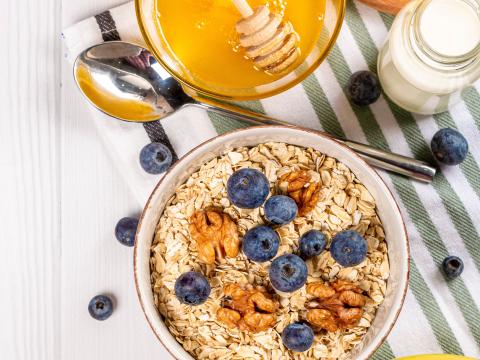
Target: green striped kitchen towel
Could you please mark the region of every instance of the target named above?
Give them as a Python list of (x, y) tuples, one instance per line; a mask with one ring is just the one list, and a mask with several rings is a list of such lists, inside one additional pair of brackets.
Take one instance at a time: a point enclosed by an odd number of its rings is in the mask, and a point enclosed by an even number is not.
[[(411, 284), (402, 313), (388, 340), (376, 354), (374, 359), (390, 359), (398, 356), (422, 353), (455, 353), (480, 358), (480, 97), (478, 85), (465, 95), (461, 103), (445, 113), (433, 116), (417, 116), (403, 110), (384, 97), (369, 107), (361, 108), (350, 104), (344, 90), (350, 75), (355, 71), (368, 69), (375, 72), (377, 54), (385, 39), (393, 17), (382, 14), (359, 3), (349, 0), (345, 22), (338, 40), (327, 60), (304, 82), (292, 89), (272, 98), (245, 104), (250, 108), (281, 119), (297, 119), (296, 124), (325, 131), (335, 136), (347, 138), (406, 155), (433, 162), (429, 147), (430, 139), (439, 128), (450, 127), (458, 129), (468, 139), (471, 150), (465, 162), (458, 167), (443, 167), (433, 183), (428, 185), (383, 172), (381, 175), (398, 200), (406, 221), (411, 242), (412, 262)], [(140, 204), (144, 203), (149, 193), (159, 178), (145, 174), (138, 165), (138, 152), (148, 141), (160, 141), (168, 145), (176, 156), (182, 156), (194, 146), (216, 135), (246, 125), (193, 108), (160, 122), (144, 126), (108, 120), (105, 115), (93, 110), (93, 117), (121, 172), (125, 176)], [(89, 46), (104, 40), (121, 39), (142, 42), (136, 22), (133, 4), (128, 3), (66, 28), (63, 33), (70, 60)], [(442, 260), (451, 253), (464, 259), (465, 270), (461, 278), (447, 282), (439, 268)]]

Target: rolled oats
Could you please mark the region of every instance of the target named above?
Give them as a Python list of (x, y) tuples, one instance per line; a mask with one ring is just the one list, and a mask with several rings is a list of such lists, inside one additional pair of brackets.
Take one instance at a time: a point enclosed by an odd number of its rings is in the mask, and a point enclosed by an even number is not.
[[(378, 308), (384, 299), (389, 273), (389, 264), (384, 230), (376, 212), (375, 199), (346, 166), (337, 160), (316, 151), (282, 143), (266, 143), (250, 148), (243, 147), (235, 149), (206, 163), (185, 182), (168, 201), (157, 226), (151, 249), (151, 279), (154, 301), (170, 332), (193, 357), (200, 359), (348, 359), (350, 350), (360, 343), (368, 330)], [(320, 229), (330, 240), (336, 232), (347, 229), (353, 229), (365, 236), (368, 246), (368, 255), (364, 262), (352, 268), (342, 268), (326, 251), (317, 257), (306, 261), (309, 272), (308, 283), (342, 280), (352, 282), (365, 293), (366, 299), (363, 315), (355, 327), (331, 332), (317, 332), (311, 349), (303, 353), (293, 353), (284, 347), (281, 338), (282, 330), (292, 322), (306, 319), (307, 313), (306, 304), (310, 299), (305, 287), (292, 294), (283, 297), (275, 296), (280, 305), (274, 326), (256, 334), (225, 326), (218, 320), (216, 314), (222, 307), (223, 289), (226, 284), (252, 285), (273, 293), (268, 278), (269, 262), (261, 264), (248, 261), (241, 251), (235, 258), (217, 258), (215, 264), (206, 264), (199, 261), (198, 248), (189, 231), (190, 219), (195, 212), (210, 208), (220, 208), (236, 223), (240, 238), (251, 228), (264, 223), (263, 208), (250, 210), (238, 209), (229, 202), (226, 192), (226, 183), (232, 172), (245, 167), (255, 168), (262, 171), (270, 182), (272, 194), (287, 194), (288, 186), (278, 180), (295, 171), (306, 171), (312, 181), (320, 185), (318, 200), (313, 210), (289, 224), (276, 229), (281, 239), (278, 255), (297, 251), (299, 236), (311, 229)], [(182, 273), (191, 270), (201, 271), (208, 276), (212, 289), (210, 298), (201, 306), (191, 307), (179, 303), (174, 293), (174, 283)]]

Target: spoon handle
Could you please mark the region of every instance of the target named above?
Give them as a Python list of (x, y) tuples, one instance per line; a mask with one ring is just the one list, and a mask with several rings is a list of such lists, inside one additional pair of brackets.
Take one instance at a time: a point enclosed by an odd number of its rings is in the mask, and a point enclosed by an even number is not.
[[(436, 173), (437, 169), (428, 163), (412, 158), (396, 154), (367, 145), (347, 140), (335, 138), (338, 141), (342, 143), (354, 151), (372, 166), (411, 178), (417, 180), (428, 183), (432, 181)], [(296, 126), (289, 123), (279, 120), (232, 105), (218, 102), (209, 99), (201, 98), (202, 102), (196, 102), (191, 105), (193, 105), (218, 114), (223, 115), (247, 122), (252, 125), (273, 125)]]

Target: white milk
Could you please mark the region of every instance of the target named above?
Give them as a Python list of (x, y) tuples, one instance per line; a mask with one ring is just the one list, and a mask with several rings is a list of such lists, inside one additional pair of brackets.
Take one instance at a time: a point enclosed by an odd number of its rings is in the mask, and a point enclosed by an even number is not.
[(384, 90), (390, 98), (400, 106), (410, 111), (425, 114), (431, 114), (444, 111), (460, 99), (462, 90), (480, 77), (480, 0), (418, 0), (410, 2), (396, 17), (386, 43), (379, 56), (378, 65), (379, 76)]

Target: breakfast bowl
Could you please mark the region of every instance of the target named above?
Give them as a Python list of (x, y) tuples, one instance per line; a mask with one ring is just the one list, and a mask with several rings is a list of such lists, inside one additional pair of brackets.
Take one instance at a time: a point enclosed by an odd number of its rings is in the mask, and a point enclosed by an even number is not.
[(138, 23), (144, 39), (150, 51), (161, 65), (178, 81), (184, 85), (186, 91), (193, 95), (197, 94), (224, 100), (252, 100), (272, 96), (288, 89), (302, 81), (310, 75), (326, 57), (337, 39), (345, 14), (346, 0), (305, 0), (298, 2), (280, 0), (248, 0), (249, 4), (253, 7), (266, 4), (269, 8), (282, 14), (292, 25), (299, 37), (300, 57), (287, 71), (277, 74), (267, 74), (254, 68), (251, 61), (247, 59), (238, 46), (238, 39), (235, 35), (235, 24), (239, 19), (239, 15), (231, 0), (135, 0)]
[[(257, 341), (258, 358), (276, 357), (282, 350), (287, 357), (293, 357), (281, 344), (280, 334), (288, 322), (302, 320), (305, 313), (302, 300), (311, 279), (317, 276), (321, 279), (347, 279), (357, 284), (368, 297), (363, 319), (348, 334), (348, 339), (355, 339), (351, 344), (339, 345), (348, 342), (342, 329), (330, 334), (323, 330), (315, 336), (328, 345), (314, 343), (315, 349), (305, 353), (312, 357), (332, 357), (358, 359), (368, 359), (386, 338), (396, 321), (403, 304), (408, 286), (409, 270), (409, 244), (403, 219), (396, 201), (379, 175), (355, 153), (329, 136), (319, 132), (286, 126), (269, 126), (244, 129), (218, 136), (196, 147), (177, 162), (160, 181), (153, 191), (142, 213), (137, 231), (134, 255), (134, 274), (139, 301), (148, 322), (156, 336), (173, 357), (179, 360), (194, 359), (196, 352), (191, 349), (210, 346), (199, 339), (204, 337), (205, 327), (195, 321), (202, 319), (215, 329), (211, 339), (232, 332), (243, 341)], [(269, 163), (264, 171), (268, 180), (274, 183), (291, 175), (281, 163), (292, 164), (297, 157), (306, 163), (312, 158), (320, 175), (318, 182), (324, 189), (341, 188), (353, 197), (358, 196), (358, 208), (371, 204), (367, 222), (362, 209), (357, 220), (346, 220), (346, 228), (358, 229), (368, 240), (368, 256), (362, 263), (354, 267), (344, 269), (334, 261), (326, 250), (315, 260), (308, 260), (309, 278), (307, 286), (289, 295), (273, 291), (273, 296), (278, 297), (282, 309), (274, 329), (259, 333), (258, 338), (246, 333), (239, 337), (238, 329), (228, 330), (209, 311), (209, 306), (218, 307), (221, 302), (217, 296), (223, 289), (217, 284), (229, 276), (229, 266), (237, 263), (235, 259), (218, 260), (217, 265), (222, 271), (218, 276), (213, 267), (196, 264), (200, 250), (189, 238), (188, 218), (182, 212), (182, 202), (177, 194), (203, 177), (209, 178), (219, 176), (215, 165), (228, 167), (227, 173), (231, 175), (230, 161), (235, 169), (247, 167), (262, 169), (260, 162)], [(212, 289), (209, 300), (194, 311), (200, 315), (196, 318), (191, 307), (179, 303), (173, 291), (175, 280), (171, 278), (174, 267), (184, 271), (197, 270), (209, 272)], [(316, 227), (328, 232), (328, 226), (338, 229), (338, 219), (321, 217), (323, 212), (344, 213), (335, 203), (345, 203), (336, 196), (335, 201), (319, 202), (311, 215), (305, 215), (307, 220), (299, 217), (293, 223), (275, 229), (281, 238), (279, 253), (295, 252), (297, 238), (287, 232), (301, 227), (301, 232)], [(239, 210), (223, 198), (218, 204), (241, 226), (252, 227), (249, 216), (253, 213), (259, 218), (264, 214), (259, 210)], [(255, 264), (250, 262), (245, 271), (234, 268), (231, 272), (239, 275), (239, 279), (259, 279), (258, 274), (269, 267), (270, 262)], [(222, 343), (213, 348), (229, 358), (240, 358), (241, 352), (227, 353), (239, 349), (239, 343), (222, 338)], [(184, 224), (181, 238), (171, 238), (159, 247), (159, 238), (179, 224)], [(161, 247), (165, 250), (165, 257), (183, 246), (186, 253), (159, 264), (155, 257)], [(173, 318), (182, 317), (184, 311), (187, 315), (178, 328)], [(202, 202), (201, 196), (196, 196), (190, 204)], [(241, 252), (237, 257), (242, 265), (246, 260)], [(318, 213), (322, 221), (310, 221)], [(193, 259), (193, 265), (184, 262), (189, 257)], [(261, 349), (263, 343), (268, 343), (267, 350)], [(237, 214), (249, 214), (239, 220)], [(188, 332), (189, 340), (183, 343), (183, 339)], [(358, 210), (350, 212), (355, 219)], [(159, 226), (165, 219), (169, 225)], [(268, 283), (268, 275), (263, 279), (259, 280)], [(368, 279), (375, 279), (376, 284), (370, 283)], [(167, 296), (164, 304), (162, 294)], [(334, 347), (345, 346), (346, 350)], [(163, 284), (157, 287), (157, 280)], [(200, 179), (200, 187), (205, 188)], [(221, 180), (217, 185), (223, 187)], [(321, 268), (328, 265), (327, 270)]]

